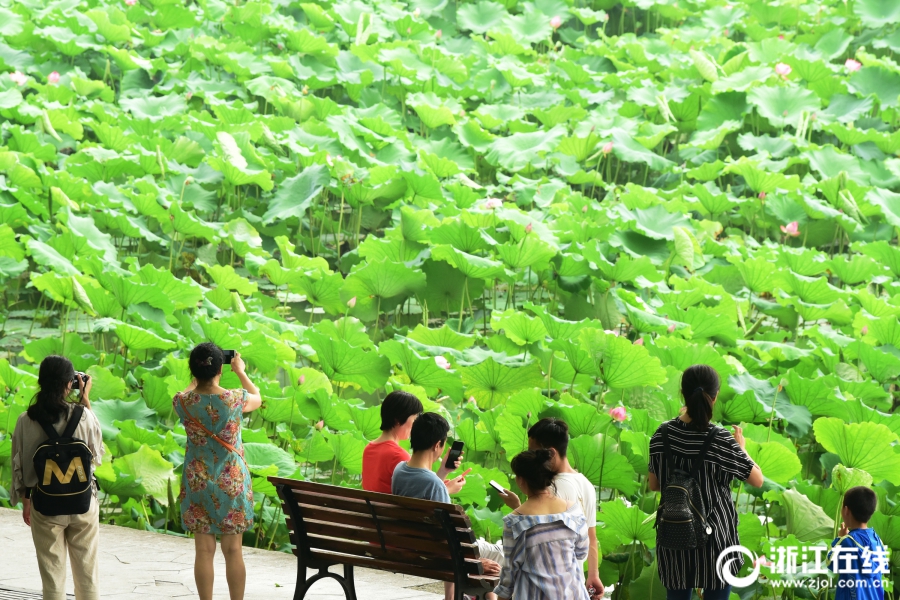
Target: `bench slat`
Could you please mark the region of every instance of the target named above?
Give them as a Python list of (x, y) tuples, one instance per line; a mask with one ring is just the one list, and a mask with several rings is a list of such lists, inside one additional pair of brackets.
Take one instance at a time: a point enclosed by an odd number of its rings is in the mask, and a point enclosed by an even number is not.
[[(351, 541), (360, 541), (377, 544), (380, 552), (381, 537), (376, 530), (371, 528), (349, 527), (333, 523), (325, 523), (304, 519), (304, 523), (307, 534)], [(400, 535), (389, 532), (383, 532), (385, 547), (398, 547), (416, 551), (422, 555), (445, 558), (449, 557), (449, 549), (446, 540), (429, 540)], [(463, 546), (463, 555), (467, 558), (478, 558), (477, 551), (474, 547)], [(293, 532), (293, 523), (288, 523), (288, 528)]]
[[(429, 556), (396, 547), (388, 547), (384, 552), (380, 546), (366, 543), (358, 543), (330, 538), (308, 535), (307, 539), (311, 549), (325, 550), (349, 555), (364, 556), (375, 558), (394, 564), (414, 564), (431, 570), (442, 571), (452, 571), (453, 565), (449, 552), (442, 558), (433, 555)], [(466, 559), (466, 572), (472, 574), (483, 574), (483, 566), (477, 558)]]
[[(301, 490), (292, 490), (293, 497), (303, 510), (308, 506), (320, 507), (343, 511), (371, 517), (371, 507), (363, 501), (311, 493)], [(412, 511), (408, 508), (398, 505), (390, 505), (372, 502), (371, 506), (379, 518), (384, 518), (413, 521), (439, 528), (440, 524), (434, 516), (434, 508), (442, 508), (447, 505), (434, 503), (430, 512), (420, 509)], [(450, 516), (457, 527), (468, 526), (467, 516), (463, 513)]]
[[(340, 564), (348, 564), (359, 567), (405, 574), (440, 581), (454, 581), (454, 574), (450, 570), (442, 571), (425, 568), (412, 564), (401, 563), (379, 559), (312, 549), (311, 554), (313, 559), (319, 561), (321, 565)], [(497, 585), (499, 578), (481, 574), (467, 574), (467, 580), (470, 586), (486, 589), (492, 589)]]
[[(378, 517), (378, 525), (385, 534), (390, 533), (424, 540), (446, 542), (446, 534), (442, 528), (413, 521)], [(321, 508), (311, 508), (307, 506), (302, 506), (304, 521), (316, 521), (340, 524), (348, 526), (375, 529), (375, 522), (371, 516)], [(475, 543), (475, 536), (469, 527), (458, 527), (456, 530), (458, 538), (462, 543)], [(290, 514), (288, 507), (281, 503), (286, 515)]]

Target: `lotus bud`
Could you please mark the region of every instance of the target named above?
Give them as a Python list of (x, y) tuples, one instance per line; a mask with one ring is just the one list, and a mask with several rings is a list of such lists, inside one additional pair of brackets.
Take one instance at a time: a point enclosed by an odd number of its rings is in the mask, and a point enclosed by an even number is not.
[(315, 428), (320, 431), (324, 428), (324, 422), (322, 419), (315, 424)]
[(781, 232), (788, 236), (795, 237), (800, 235), (799, 229), (797, 220), (790, 223), (785, 226), (780, 226)]
[(619, 335), (618, 331), (614, 330), (604, 330), (605, 335), (606, 334), (613, 335), (617, 337), (619, 336)]
[(586, 205), (582, 207), (582, 213), (585, 214), (588, 212), (588, 206)]
[(845, 66), (848, 71), (852, 72), (859, 71), (862, 66), (860, 62), (855, 60), (849, 57), (845, 62)]
[(188, 91), (185, 96), (187, 101), (190, 101), (193, 95), (194, 94), (190, 91)]
[(352, 309), (356, 306), (357, 299), (358, 298), (354, 296), (347, 302), (347, 306)]
[(133, 6), (137, 4), (137, 0), (125, 0), (125, 4), (129, 6)]
[(644, 341), (643, 338), (638, 337), (633, 343), (633, 345), (639, 346), (643, 346), (644, 345)]
[(531, 233), (533, 229), (533, 227), (531, 223), (528, 223), (525, 228), (526, 233)]
[(784, 63), (778, 63), (775, 68), (775, 72), (780, 76), (785, 77), (792, 72), (792, 68), (788, 65)]
[(420, 9), (418, 8), (416, 8), (413, 12), (413, 17), (417, 19), (420, 17), (421, 13)]
[(607, 155), (611, 153), (613, 149), (613, 143), (614, 142), (610, 141), (603, 146), (602, 151), (604, 155)]
[(446, 370), (450, 370), (452, 366), (446, 358), (442, 356), (436, 356), (434, 359), (437, 366)]
[(762, 191), (758, 193), (758, 199), (763, 200), (766, 198), (766, 192)]
[(277, 44), (277, 49), (280, 51), (284, 50), (284, 46), (283, 43), (279, 42)]
[(302, 386), (305, 382), (305, 377), (304, 375), (300, 375), (298, 379), (298, 385)]
[(674, 323), (673, 323), (669, 325), (667, 329), (667, 332), (671, 334), (672, 333), (675, 331), (676, 327)]
[(28, 77), (23, 73), (18, 70), (11, 74), (10, 75), (10, 79), (15, 83), (20, 86), (24, 85), (27, 81)]
[(618, 422), (622, 422), (626, 419), (627, 415), (626, 407), (618, 406), (620, 407), (615, 407), (609, 410), (609, 414), (614, 420)]
[(59, 82), (60, 78), (60, 74), (56, 71), (54, 71), (49, 74), (48, 78), (48, 82), (53, 85), (55, 85)]
[(861, 328), (861, 333), (864, 337), (865, 336), (868, 334), (868, 327), (869, 326), (865, 325)]
[(553, 29), (556, 30), (562, 25), (562, 21), (560, 17), (559, 16), (555, 16), (550, 19), (550, 24)]
[(435, 37), (438, 41), (439, 40), (442, 38), (442, 31), (443, 30), (439, 29), (435, 32)]

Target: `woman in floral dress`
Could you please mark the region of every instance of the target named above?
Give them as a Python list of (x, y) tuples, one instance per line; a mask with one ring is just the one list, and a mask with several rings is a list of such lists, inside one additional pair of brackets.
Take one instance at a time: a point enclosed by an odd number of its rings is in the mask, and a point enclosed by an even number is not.
[(246, 574), (242, 556), (242, 534), (252, 526), (254, 513), (250, 473), (244, 460), (241, 433), (242, 414), (257, 409), (261, 403), (259, 389), (246, 377), (243, 360), (237, 352), (230, 366), (241, 382), (243, 389), (229, 390), (219, 387), (224, 357), (222, 350), (213, 343), (203, 343), (194, 348), (190, 355), (189, 364), (194, 380), (186, 390), (175, 395), (173, 405), (186, 429), (188, 439), (184, 464), (180, 500), (183, 528), (195, 535), (195, 579), (200, 600), (213, 600), (213, 565), (216, 548), (216, 535), (221, 535), (221, 544), (226, 563), (226, 574), (231, 600), (241, 600), (244, 593)]

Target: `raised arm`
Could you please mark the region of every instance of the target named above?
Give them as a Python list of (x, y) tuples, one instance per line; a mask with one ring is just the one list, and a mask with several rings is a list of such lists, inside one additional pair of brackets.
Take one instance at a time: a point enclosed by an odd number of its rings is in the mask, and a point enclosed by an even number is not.
[(261, 398), (259, 389), (248, 377), (245, 372), (245, 364), (238, 352), (235, 352), (235, 355), (231, 362), (231, 368), (240, 381), (243, 389), (248, 392), (246, 401), (243, 408), (243, 412), (250, 412), (257, 409), (261, 406)]

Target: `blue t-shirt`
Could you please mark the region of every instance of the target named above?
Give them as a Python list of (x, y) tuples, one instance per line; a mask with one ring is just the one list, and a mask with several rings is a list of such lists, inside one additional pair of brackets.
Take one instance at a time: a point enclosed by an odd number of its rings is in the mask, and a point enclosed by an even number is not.
[[(828, 569), (833, 571), (832, 558), (836, 544), (848, 548), (846, 556), (850, 557), (849, 561), (838, 556), (837, 568), (840, 573), (837, 584), (835, 600), (885, 600), (881, 569), (887, 570), (886, 547), (872, 528), (850, 530), (846, 536), (834, 538), (827, 556)], [(849, 562), (849, 569), (845, 569), (847, 562)]]
[(445, 484), (434, 472), (429, 469), (410, 467), (407, 462), (400, 462), (395, 469), (392, 478), (392, 494), (397, 495), (423, 499), (450, 504), (451, 500)]

